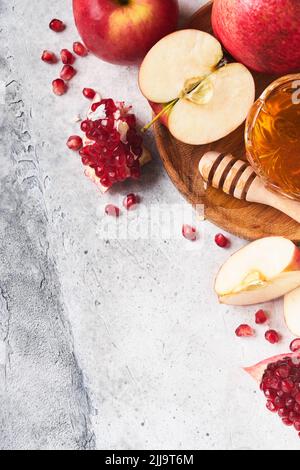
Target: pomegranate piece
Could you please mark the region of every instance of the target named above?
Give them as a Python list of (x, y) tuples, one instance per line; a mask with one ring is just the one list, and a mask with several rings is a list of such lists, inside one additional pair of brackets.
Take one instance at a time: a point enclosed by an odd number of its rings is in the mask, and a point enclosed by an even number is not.
[(81, 57), (84, 57), (88, 55), (88, 51), (87, 49), (82, 43), (78, 42), (74, 42), (73, 45), (73, 50), (75, 54)]
[(69, 65), (64, 65), (64, 66), (61, 71), (60, 74), (61, 79), (66, 80), (64, 81), (69, 81), (75, 76), (77, 72), (74, 68), (73, 66)]
[(275, 344), (279, 342), (280, 341), (280, 337), (279, 333), (274, 330), (268, 330), (265, 334), (265, 339), (272, 344)]
[(120, 210), (117, 206), (110, 204), (108, 204), (105, 208), (105, 213), (110, 216), (115, 217), (119, 217), (120, 215)]
[(257, 311), (255, 315), (255, 320), (256, 324), (263, 324), (267, 322), (268, 318), (264, 310), (261, 309)]
[(70, 136), (67, 142), (67, 146), (70, 147), (68, 148), (74, 151), (78, 151), (82, 148), (83, 144), (81, 137), (74, 135), (75, 136)]
[(190, 225), (186, 224), (184, 224), (182, 228), (182, 233), (183, 237), (190, 241), (196, 241), (197, 237), (197, 233), (196, 228)]
[(252, 337), (256, 334), (255, 333), (254, 329), (250, 326), (246, 324), (242, 324), (236, 329), (235, 333), (237, 337)]
[(75, 56), (67, 49), (62, 49), (60, 53), (61, 59), (63, 63), (63, 64), (68, 65), (73, 65), (75, 61)]
[(84, 88), (83, 91), (83, 95), (88, 99), (92, 99), (90, 100), (94, 99), (94, 98), (96, 94), (95, 90), (94, 90), (90, 88)]
[(292, 352), (296, 352), (300, 350), (300, 338), (296, 338), (298, 339), (293, 340), (290, 345), (290, 349)]
[(56, 95), (60, 96), (65, 94), (66, 93), (68, 88), (65, 82), (61, 79), (57, 79), (52, 82), (53, 91)]
[(129, 210), (135, 207), (139, 202), (139, 198), (137, 195), (133, 194), (129, 194), (124, 198), (123, 203), (123, 207), (124, 205), (125, 209)]
[(223, 234), (220, 233), (215, 236), (215, 242), (219, 247), (224, 248), (228, 247), (230, 244), (230, 242), (228, 238), (223, 235)]
[(61, 20), (57, 19), (54, 19), (50, 22), (49, 27), (49, 28), (55, 32), (60, 33), (58, 32), (63, 32), (65, 30), (66, 26)]
[(56, 55), (52, 52), (47, 50), (44, 50), (42, 56), (41, 55), (41, 60), (45, 62), (50, 64), (54, 64), (57, 63), (57, 59)]

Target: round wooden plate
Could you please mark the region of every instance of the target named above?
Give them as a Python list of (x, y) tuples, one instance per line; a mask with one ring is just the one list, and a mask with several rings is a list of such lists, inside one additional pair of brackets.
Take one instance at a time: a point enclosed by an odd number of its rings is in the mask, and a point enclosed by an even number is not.
[[(208, 151), (212, 150), (229, 153), (240, 159), (246, 160), (245, 156), (244, 135), (244, 125), (228, 136), (213, 144), (202, 146), (191, 146), (177, 141), (162, 124), (158, 122), (154, 126), (155, 137), (159, 152), (165, 168), (173, 183), (189, 202), (195, 206), (203, 204), (205, 208), (205, 217), (223, 229), (237, 236), (250, 240), (273, 235), (278, 235), (286, 237), (296, 242), (300, 242), (300, 224), (274, 209), (260, 204), (254, 204), (241, 201), (227, 195), (221, 191), (210, 187), (205, 191), (204, 184), (198, 170), (199, 159)], [(212, 1), (199, 10), (193, 17), (190, 23), (190, 27), (212, 33), (211, 20)], [(262, 92), (275, 78), (261, 74), (254, 74), (256, 83), (258, 97)]]

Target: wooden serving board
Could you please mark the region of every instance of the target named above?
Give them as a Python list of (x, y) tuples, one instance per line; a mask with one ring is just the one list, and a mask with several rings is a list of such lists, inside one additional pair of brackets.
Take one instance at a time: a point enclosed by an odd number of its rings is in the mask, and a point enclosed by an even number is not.
[[(221, 191), (210, 187), (205, 190), (203, 181), (198, 170), (198, 165), (201, 157), (209, 150), (219, 151), (223, 153), (230, 153), (240, 159), (246, 160), (244, 140), (244, 124), (237, 130), (228, 136), (213, 144), (201, 146), (191, 146), (177, 141), (161, 123), (157, 122), (154, 126), (154, 133), (159, 152), (165, 168), (172, 182), (192, 205), (205, 204), (205, 217), (223, 229), (237, 236), (250, 240), (273, 235), (278, 235), (286, 237), (296, 242), (300, 242), (300, 224), (274, 209), (260, 204), (247, 203), (226, 195)], [(211, 20), (212, 2), (211, 1), (196, 13), (191, 20), (189, 27), (212, 33)], [(254, 74), (257, 88), (257, 97), (259, 97), (265, 88), (273, 81), (275, 77), (259, 74)]]

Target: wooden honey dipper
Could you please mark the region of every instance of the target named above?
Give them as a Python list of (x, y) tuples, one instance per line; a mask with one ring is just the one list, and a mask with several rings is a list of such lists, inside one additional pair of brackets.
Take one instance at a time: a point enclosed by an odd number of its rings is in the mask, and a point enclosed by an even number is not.
[(299, 223), (300, 223), (300, 203), (279, 195), (267, 189), (261, 179), (256, 174), (254, 170), (249, 164), (244, 161), (235, 159), (232, 155), (219, 153), (211, 151), (203, 155), (199, 164), (199, 171), (204, 180), (210, 185), (217, 189), (221, 189), (226, 193), (236, 198), (250, 202), (264, 204), (272, 207), (286, 214)]

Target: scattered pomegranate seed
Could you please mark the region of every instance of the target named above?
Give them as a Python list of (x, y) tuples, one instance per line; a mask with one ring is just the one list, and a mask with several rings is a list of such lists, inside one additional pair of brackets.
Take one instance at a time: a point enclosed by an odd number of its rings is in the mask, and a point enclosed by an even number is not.
[(230, 243), (229, 239), (222, 234), (220, 233), (215, 236), (215, 242), (219, 247), (224, 248), (228, 247)]
[(250, 326), (246, 324), (242, 324), (237, 328), (235, 332), (236, 336), (241, 337), (251, 337), (255, 335), (255, 333), (254, 329)]
[(60, 53), (61, 59), (63, 63), (63, 64), (68, 65), (72, 65), (75, 61), (75, 56), (67, 49), (62, 49)]
[(66, 26), (61, 20), (57, 19), (54, 19), (50, 22), (49, 27), (49, 28), (55, 32), (59, 33), (65, 30)]
[(120, 209), (117, 207), (111, 204), (110, 204), (105, 207), (105, 213), (110, 216), (117, 217), (119, 217), (120, 213)]
[(70, 147), (68, 148), (74, 151), (78, 151), (82, 148), (83, 144), (81, 137), (80, 137), (76, 135), (69, 137), (69, 138), (67, 142), (67, 146)]
[(73, 49), (74, 53), (78, 55), (79, 56), (84, 57), (88, 55), (88, 51), (87, 49), (82, 43), (78, 42), (74, 42), (73, 45)]
[(280, 335), (274, 330), (268, 330), (265, 334), (265, 339), (272, 344), (275, 344), (279, 342), (280, 340)]
[(137, 195), (133, 194), (130, 194), (126, 196), (123, 201), (123, 206), (128, 210), (129, 210), (135, 206), (139, 203), (139, 198)]
[(290, 345), (290, 349), (292, 352), (296, 352), (296, 351), (300, 350), (300, 338), (296, 338), (298, 339), (293, 340)]
[(61, 79), (57, 79), (52, 82), (53, 90), (54, 93), (59, 96), (64, 95), (67, 91), (68, 88), (65, 82)]
[(196, 228), (191, 226), (187, 224), (184, 224), (182, 228), (182, 234), (184, 237), (185, 238), (190, 241), (196, 241), (197, 237), (197, 233)]
[(45, 62), (51, 64), (57, 63), (57, 59), (56, 55), (52, 52), (47, 50), (44, 50), (41, 59)]
[(75, 76), (77, 72), (74, 68), (73, 66), (69, 65), (64, 65), (64, 66), (61, 71), (60, 74), (61, 79), (66, 80), (64, 81), (69, 81)]
[(268, 319), (268, 318), (264, 310), (261, 309), (257, 311), (255, 315), (255, 320), (256, 324), (265, 324)]
[(94, 98), (96, 94), (95, 90), (94, 90), (90, 88), (84, 88), (83, 91), (83, 95), (88, 99), (92, 99), (90, 100), (94, 99)]

